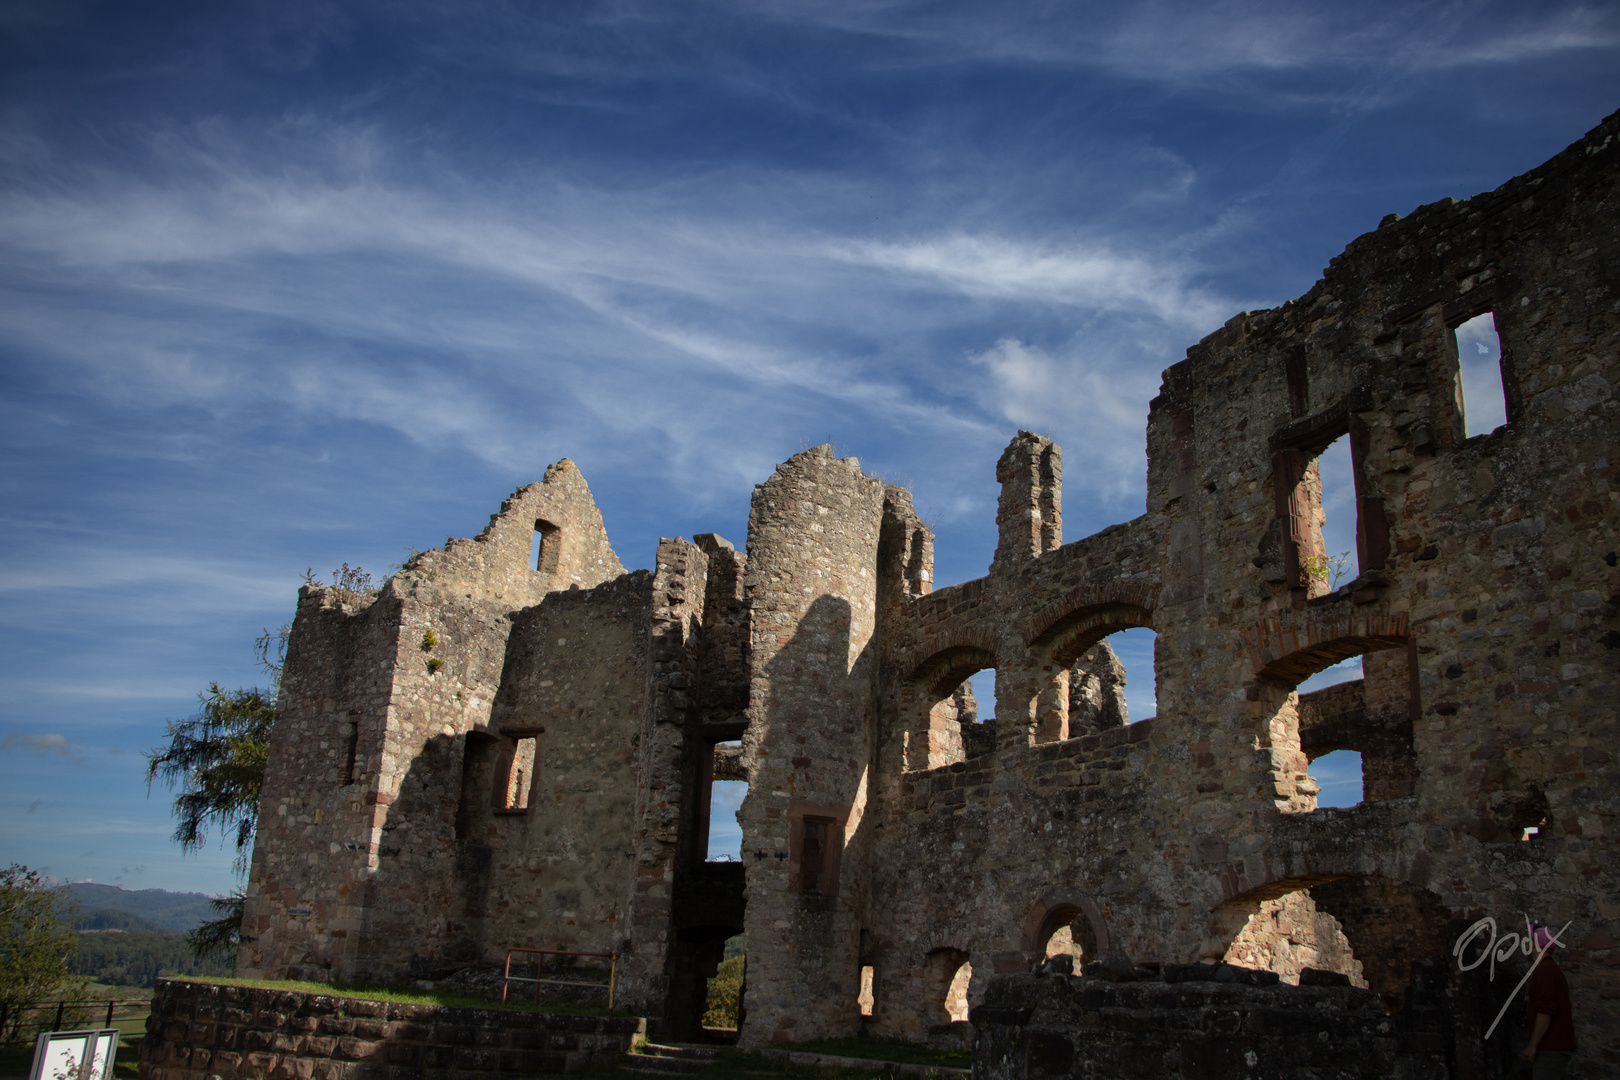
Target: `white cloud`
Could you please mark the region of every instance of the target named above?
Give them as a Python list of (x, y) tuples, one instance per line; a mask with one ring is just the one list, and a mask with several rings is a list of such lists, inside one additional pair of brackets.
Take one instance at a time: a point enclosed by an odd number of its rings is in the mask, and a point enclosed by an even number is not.
[(0, 739), (0, 751), (11, 750), (41, 754), (51, 753), (67, 756), (78, 752), (64, 735), (54, 734), (32, 734), (28, 735), (12, 734)]
[(1144, 314), (1184, 327), (1208, 327), (1231, 303), (1218, 300), (1188, 285), (1188, 268), (1169, 260), (1157, 261), (1144, 255), (1121, 253), (1101, 244), (1056, 251), (1000, 237), (957, 235), (908, 243), (860, 242), (840, 249), (845, 258), (895, 271), (926, 277), (971, 296), (1017, 301), (1067, 305), (1103, 312)]

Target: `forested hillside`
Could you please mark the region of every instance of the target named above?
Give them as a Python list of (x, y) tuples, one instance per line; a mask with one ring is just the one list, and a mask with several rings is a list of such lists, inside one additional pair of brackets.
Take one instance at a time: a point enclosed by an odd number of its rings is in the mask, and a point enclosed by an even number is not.
[(69, 964), (71, 973), (114, 985), (149, 989), (159, 976), (182, 975), (229, 975), (232, 967), (231, 958), (223, 957), (197, 961), (182, 934), (129, 933), (118, 931), (79, 932), (77, 950)]

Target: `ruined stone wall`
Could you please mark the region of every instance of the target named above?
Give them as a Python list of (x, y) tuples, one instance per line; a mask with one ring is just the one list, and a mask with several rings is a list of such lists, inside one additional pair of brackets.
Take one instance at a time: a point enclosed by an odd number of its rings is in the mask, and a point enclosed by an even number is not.
[(989, 1001), (971, 1014), (980, 1037), (974, 1043), (974, 1074), (989, 1080), (1049, 1080), (1097, 1076), (1173, 1080), (1221, 1080), (1260, 1076), (1289, 1080), (1371, 1076), (1417, 1080), (1448, 1075), (1445, 1038), (1438, 1031), (1403, 1029), (1390, 1021), (1372, 992), (1351, 987), (1271, 985), (1257, 986), (1233, 982), (1119, 982), (1046, 974), (1000, 977), (994, 982)]
[[(867, 804), (875, 730), (877, 557), (884, 502), (883, 482), (864, 474), (854, 458), (838, 459), (824, 445), (802, 452), (783, 464), (755, 492), (750, 517), (745, 594), (751, 617), (752, 697), (744, 749), (752, 784), (741, 811), (748, 893), (746, 923), (750, 952), (744, 1044), (854, 1033), (858, 1024), (859, 914), (867, 902)], [(812, 881), (801, 862), (806, 830), (819, 827), (824, 847)]]
[[(1443, 943), (1448, 920), (1481, 914), (1572, 922), (1565, 957), (1591, 1046), (1612, 1038), (1612, 939), (1601, 897), (1613, 892), (1613, 741), (1619, 577), (1614, 568), (1617, 333), (1616, 121), (1611, 121), (1545, 167), (1472, 201), (1428, 206), (1354, 242), (1307, 296), (1271, 311), (1240, 314), (1169, 370), (1150, 414), (1148, 514), (1076, 544), (1051, 547), (1056, 471), (1038, 437), (1021, 435), (1002, 459), (1002, 542), (989, 577), (884, 608), (886, 738), (928, 728), (931, 703), (972, 670), (995, 663), (999, 748), (947, 781), (930, 770), (926, 811), (886, 796), (875, 811), (874, 892), (901, 900), (871, 917), (894, 982), (879, 967), (876, 1028), (914, 1037), (927, 1022), (906, 989), (933, 949), (961, 949), (988, 971), (1060, 886), (1095, 905), (1112, 947), (1146, 963), (1190, 962), (1210, 936), (1286, 971), (1289, 934), (1304, 937), (1310, 887), (1384, 993)], [(1155, 628), (1159, 714), (1134, 766), (1154, 783), (1074, 826), (1060, 796), (1039, 790), (1020, 756), (1030, 744), (1069, 740), (1063, 668), (1102, 634), (1132, 624)], [(1331, 740), (1364, 753), (1368, 802), (1346, 810), (1316, 810), (1294, 687), (1313, 672), (1362, 654), (1361, 713)], [(1502, 338), (1510, 423), (1490, 435), (1462, 439), (1452, 326), (1492, 309)], [(1360, 576), (1333, 592), (1309, 572), (1323, 518), (1317, 452), (1348, 434), (1355, 466)], [(1406, 943), (1354, 917), (1356, 892), (1395, 896)], [(886, 774), (935, 762), (883, 757)], [(949, 823), (934, 800), (963, 800)], [(1523, 826), (1538, 824), (1540, 838), (1520, 844)]]
[[(1236, 316), (1168, 370), (1147, 419), (1148, 501), (1143, 515), (1067, 545), (1061, 535), (1062, 452), (1046, 438), (1020, 431), (999, 461), (998, 549), (984, 579), (933, 589), (933, 537), (903, 492), (818, 446), (793, 457), (754, 492), (746, 559), (715, 536), (661, 541), (653, 574), (624, 576), (577, 470), (564, 461), (511, 499), (479, 538), (417, 556), (372, 602), (307, 590), (295, 624), (250, 889), (241, 973), (378, 974), (490, 946), (465, 899), (478, 872), (503, 878), (501, 932), (619, 941), (629, 999), (673, 1024), (689, 1023), (720, 938), (742, 921), (750, 938), (745, 1046), (854, 1033), (862, 965), (874, 967), (872, 1031), (922, 1039), (972, 968), (967, 1000), (981, 1002), (990, 976), (1030, 970), (1055, 932), (1119, 972), (1238, 955), (1290, 977), (1317, 962), (1363, 978), (1389, 1009), (1412, 1010), (1407, 987), (1436, 979), (1432, 1001), (1483, 1001), (1444, 961), (1454, 929), (1481, 915), (1562, 923), (1583, 1052), (1617, 1054), (1615, 917), (1616, 715), (1620, 668), (1620, 270), (1620, 119), (1613, 118), (1548, 164), (1470, 201), (1434, 203), (1355, 240), (1298, 301)], [(483, 784), (473, 744), (540, 725), (552, 817), (531, 808), (528, 840), (490, 842), (483, 871), (469, 860), (462, 776)], [(1453, 328), (1487, 310), (1497, 318), (1508, 424), (1466, 439)], [(1341, 436), (1351, 445), (1359, 574), (1336, 589), (1318, 572), (1325, 513), (1319, 454)], [(742, 736), (725, 768), (748, 778), (742, 869), (716, 869), (701, 862), (715, 741)], [(1119, 687), (1099, 642), (1132, 626), (1154, 629), (1157, 718), (1134, 724), (1102, 705)], [(1318, 809), (1309, 760), (1332, 748), (1362, 752), (1366, 800), (1354, 808)], [(1296, 687), (1315, 672), (1359, 655), (1365, 677), (1353, 687), (1301, 700)], [(968, 723), (964, 679), (996, 670), (995, 724)], [(360, 721), (355, 784), (332, 778), (351, 712)], [(1480, 1039), (1466, 1016), (1446, 1037), (1457, 1055)], [(546, 537), (537, 570), (527, 564), (537, 521)]]
[[(547, 470), (546, 479), (511, 496), (479, 536), (415, 555), (373, 598), (316, 586), (303, 589), (289, 642), (277, 727), (272, 738), (244, 920), (251, 937), (238, 951), (237, 974), (255, 977), (357, 978), (397, 976), (418, 964), (465, 958), (480, 951), (465, 920), (467, 865), (454, 837), (467, 735), (487, 731), (505, 660), (510, 613), (538, 601), (552, 589), (594, 585), (622, 573), (585, 482), (566, 460)], [(553, 530), (543, 571), (528, 564), (537, 521)]]

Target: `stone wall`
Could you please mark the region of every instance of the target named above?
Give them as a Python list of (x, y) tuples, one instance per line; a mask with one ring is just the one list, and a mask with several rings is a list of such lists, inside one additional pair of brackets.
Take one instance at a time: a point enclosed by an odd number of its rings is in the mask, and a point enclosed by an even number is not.
[(975, 1009), (974, 1075), (981, 1080), (1055, 1080), (1062, 1077), (1111, 1077), (1162, 1080), (1221, 1080), (1257, 1077), (1279, 1080), (1360, 1080), (1365, 1077), (1425, 1080), (1449, 1075), (1443, 1033), (1405, 1028), (1385, 1013), (1376, 996), (1365, 989), (1332, 986), (1248, 985), (1236, 981), (1118, 982), (1053, 974), (998, 977), (992, 982), (987, 1002)]
[(615, 1067), (646, 1027), (640, 1017), (591, 1017), (376, 1001), (296, 992), (159, 979), (145, 1036), (140, 1043), (141, 1080), (394, 1080), (405, 1075), (420, 1080), (461, 1080), (466, 1077), (525, 1076)]

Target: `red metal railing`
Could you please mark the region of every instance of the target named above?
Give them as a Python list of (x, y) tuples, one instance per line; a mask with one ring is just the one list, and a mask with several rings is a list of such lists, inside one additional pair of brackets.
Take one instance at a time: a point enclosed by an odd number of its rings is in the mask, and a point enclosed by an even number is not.
[[(535, 984), (534, 995), (535, 1007), (539, 1007), (540, 985), (557, 985), (607, 989), (607, 1007), (610, 1013), (613, 1009), (616, 978), (617, 953), (596, 952), (582, 952), (515, 947), (508, 949), (503, 974), (502, 1002), (506, 1003), (509, 984), (514, 982)], [(544, 956), (561, 956), (607, 958), (611, 961), (607, 983), (548, 978), (544, 978)], [(532, 954), (538, 957), (535, 963), (535, 978), (511, 975), (514, 954)]]

